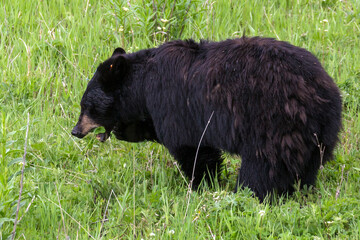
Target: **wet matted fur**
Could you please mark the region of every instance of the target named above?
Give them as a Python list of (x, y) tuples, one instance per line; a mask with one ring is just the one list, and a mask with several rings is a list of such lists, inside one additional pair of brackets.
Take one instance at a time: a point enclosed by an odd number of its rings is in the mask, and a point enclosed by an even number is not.
[[(314, 184), (319, 166), (331, 159), (341, 125), (341, 100), (340, 91), (332, 79), (325, 71), (316, 57), (306, 50), (274, 39), (256, 37), (252, 38), (243, 38), (214, 42), (202, 41), (198, 43), (191, 40), (168, 42), (156, 48), (142, 50), (128, 55), (122, 48), (116, 49), (111, 57), (102, 63), (89, 83), (81, 102), (81, 114), (79, 120), (72, 133), (81, 138), (88, 133), (83, 131), (82, 123), (84, 116), (97, 125), (105, 127), (106, 133), (97, 136), (104, 142), (112, 130), (120, 140), (133, 141), (154, 140), (166, 146), (179, 163), (187, 177), (191, 178), (197, 146), (210, 115), (214, 113), (200, 146), (194, 176), (194, 186), (197, 186), (205, 174), (207, 181), (219, 173), (222, 164), (221, 151), (241, 155), (242, 161), (236, 186), (248, 186), (262, 200), (269, 193), (291, 193), (296, 182), (300, 181), (301, 186)], [(326, 150), (320, 157), (319, 144)]]

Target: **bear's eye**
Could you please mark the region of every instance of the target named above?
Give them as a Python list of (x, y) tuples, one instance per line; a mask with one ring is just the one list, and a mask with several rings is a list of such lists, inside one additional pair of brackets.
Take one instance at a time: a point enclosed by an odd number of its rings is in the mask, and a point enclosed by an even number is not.
[(105, 110), (102, 106), (92, 105), (89, 109), (88, 107), (89, 114), (95, 117), (96, 116), (103, 115), (105, 114)]
[(96, 116), (97, 115), (97, 111), (96, 108), (90, 108), (89, 110), (89, 114), (93, 116)]

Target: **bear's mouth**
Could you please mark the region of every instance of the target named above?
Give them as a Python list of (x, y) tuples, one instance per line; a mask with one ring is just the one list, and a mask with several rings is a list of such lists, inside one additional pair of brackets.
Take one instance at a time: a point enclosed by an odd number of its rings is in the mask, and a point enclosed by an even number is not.
[(106, 126), (108, 127), (100, 127), (92, 129), (92, 131), (95, 131), (96, 139), (101, 142), (105, 142), (110, 136), (110, 134), (113, 129), (113, 127)]
[(74, 136), (78, 138), (82, 138), (86, 136), (91, 132), (94, 132), (95, 130), (96, 138), (96, 139), (100, 141), (100, 142), (104, 142), (110, 137), (110, 133), (112, 130), (112, 128), (105, 128), (105, 132), (98, 132), (102, 130), (97, 131), (96, 129), (97, 129), (101, 126), (95, 126), (91, 128), (86, 129), (86, 131), (82, 131), (82, 129), (80, 129), (78, 125), (74, 127), (71, 133)]
[(105, 131), (107, 132), (101, 133), (96, 134), (96, 139), (100, 141), (100, 142), (104, 142), (109, 138), (110, 134), (110, 132), (109, 132)]

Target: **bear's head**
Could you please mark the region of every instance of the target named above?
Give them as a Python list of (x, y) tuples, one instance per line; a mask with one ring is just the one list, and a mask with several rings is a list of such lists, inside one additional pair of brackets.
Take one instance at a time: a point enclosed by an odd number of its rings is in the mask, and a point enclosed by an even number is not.
[(110, 132), (113, 131), (117, 139), (132, 142), (137, 142), (147, 140), (151, 140), (158, 141), (153, 124), (152, 119), (148, 116), (137, 112), (138, 107), (136, 105), (138, 95), (135, 90), (138, 88), (137, 82), (133, 81), (130, 61), (122, 48), (117, 48), (109, 59), (100, 64), (91, 80), (89, 82), (86, 90), (81, 100), (81, 111), (79, 119), (76, 125), (73, 129), (71, 134), (81, 139), (94, 129), (101, 126), (105, 128), (105, 133), (100, 133), (96, 135), (97, 139), (103, 142), (110, 136)]
[(122, 124), (117, 123), (115, 106), (116, 96), (116, 91), (121, 83), (122, 78), (124, 78), (128, 69), (128, 61), (126, 60), (125, 51), (121, 48), (117, 48), (111, 57), (99, 65), (94, 75), (88, 84), (85, 92), (81, 100), (81, 111), (79, 119), (76, 125), (73, 129), (71, 134), (81, 139), (94, 129), (101, 126), (105, 128), (105, 133), (101, 133), (97, 135), (98, 140), (105, 141), (109, 136), (115, 125), (121, 126)]

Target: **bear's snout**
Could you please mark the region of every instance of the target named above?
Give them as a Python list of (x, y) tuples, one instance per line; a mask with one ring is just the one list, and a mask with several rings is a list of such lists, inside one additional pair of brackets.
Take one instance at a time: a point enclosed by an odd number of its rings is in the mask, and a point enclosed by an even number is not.
[(84, 114), (84, 115), (81, 116), (78, 122), (71, 132), (72, 135), (76, 137), (81, 138), (85, 137), (88, 133), (96, 128), (102, 126), (93, 120), (89, 116)]
[(71, 133), (72, 135), (79, 138), (82, 138), (86, 135), (82, 134), (82, 131), (80, 130), (78, 125), (77, 125), (72, 129)]

